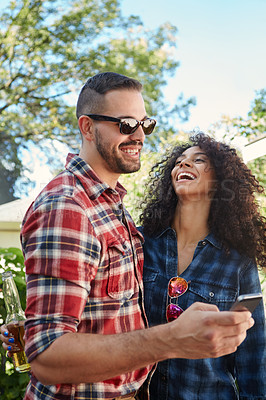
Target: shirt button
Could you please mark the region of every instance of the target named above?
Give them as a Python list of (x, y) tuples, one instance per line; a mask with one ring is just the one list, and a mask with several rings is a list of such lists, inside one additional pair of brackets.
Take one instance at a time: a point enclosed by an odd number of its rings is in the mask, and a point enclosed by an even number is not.
[(209, 292), (209, 296), (212, 297), (214, 297), (215, 294), (213, 292)]
[(204, 247), (206, 245), (206, 241), (202, 241), (201, 243)]

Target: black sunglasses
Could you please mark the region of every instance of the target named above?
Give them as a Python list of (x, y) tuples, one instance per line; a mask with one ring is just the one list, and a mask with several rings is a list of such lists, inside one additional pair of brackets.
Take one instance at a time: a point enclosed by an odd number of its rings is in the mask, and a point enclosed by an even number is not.
[(146, 119), (142, 121), (139, 121), (133, 118), (120, 118), (122, 119), (107, 116), (103, 115), (91, 114), (82, 114), (89, 117), (94, 120), (101, 121), (107, 121), (119, 123), (120, 133), (124, 135), (130, 135), (134, 133), (138, 128), (140, 126), (142, 126), (143, 131), (145, 135), (150, 135), (153, 131), (155, 127), (156, 123), (156, 120), (149, 118)]

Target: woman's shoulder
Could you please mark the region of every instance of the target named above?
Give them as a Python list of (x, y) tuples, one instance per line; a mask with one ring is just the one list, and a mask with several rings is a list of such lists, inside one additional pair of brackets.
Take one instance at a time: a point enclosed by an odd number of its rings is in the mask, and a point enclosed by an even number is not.
[(242, 268), (257, 268), (257, 266), (255, 260), (251, 258), (247, 255), (233, 247), (230, 247), (228, 250), (222, 243), (222, 241), (217, 238), (214, 234), (210, 233), (206, 238), (209, 242), (217, 248), (217, 250), (224, 259), (228, 262), (232, 262), (232, 263), (237, 265)]

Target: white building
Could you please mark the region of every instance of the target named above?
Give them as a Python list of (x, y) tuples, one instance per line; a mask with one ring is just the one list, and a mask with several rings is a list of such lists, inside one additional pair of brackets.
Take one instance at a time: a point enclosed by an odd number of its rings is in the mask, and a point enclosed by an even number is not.
[(24, 216), (28, 208), (33, 200), (33, 198), (26, 198), (13, 201), (0, 205), (0, 248), (16, 247), (21, 248), (20, 243), (20, 234), (21, 224)]

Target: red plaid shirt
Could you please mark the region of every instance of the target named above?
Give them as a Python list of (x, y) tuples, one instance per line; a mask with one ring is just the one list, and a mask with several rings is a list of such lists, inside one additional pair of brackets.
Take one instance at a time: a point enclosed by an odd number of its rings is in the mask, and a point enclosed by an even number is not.
[[(76, 332), (106, 334), (112, 334), (147, 328), (147, 324), (143, 306), (142, 268), (143, 264), (142, 239), (128, 213), (126, 215), (132, 239), (132, 248), (128, 231), (122, 221), (123, 211), (122, 199), (127, 191), (118, 183), (115, 191), (99, 180), (91, 168), (79, 156), (69, 155), (67, 160), (66, 169), (49, 183), (30, 207), (25, 216), (21, 236), (22, 246), (25, 258), (27, 280), (26, 339), (26, 353), (30, 362), (56, 339), (67, 332)], [(73, 385), (67, 384), (44, 386), (32, 376), (24, 399), (80, 399), (85, 400), (113, 398), (137, 390), (145, 380), (151, 366), (98, 383)]]

